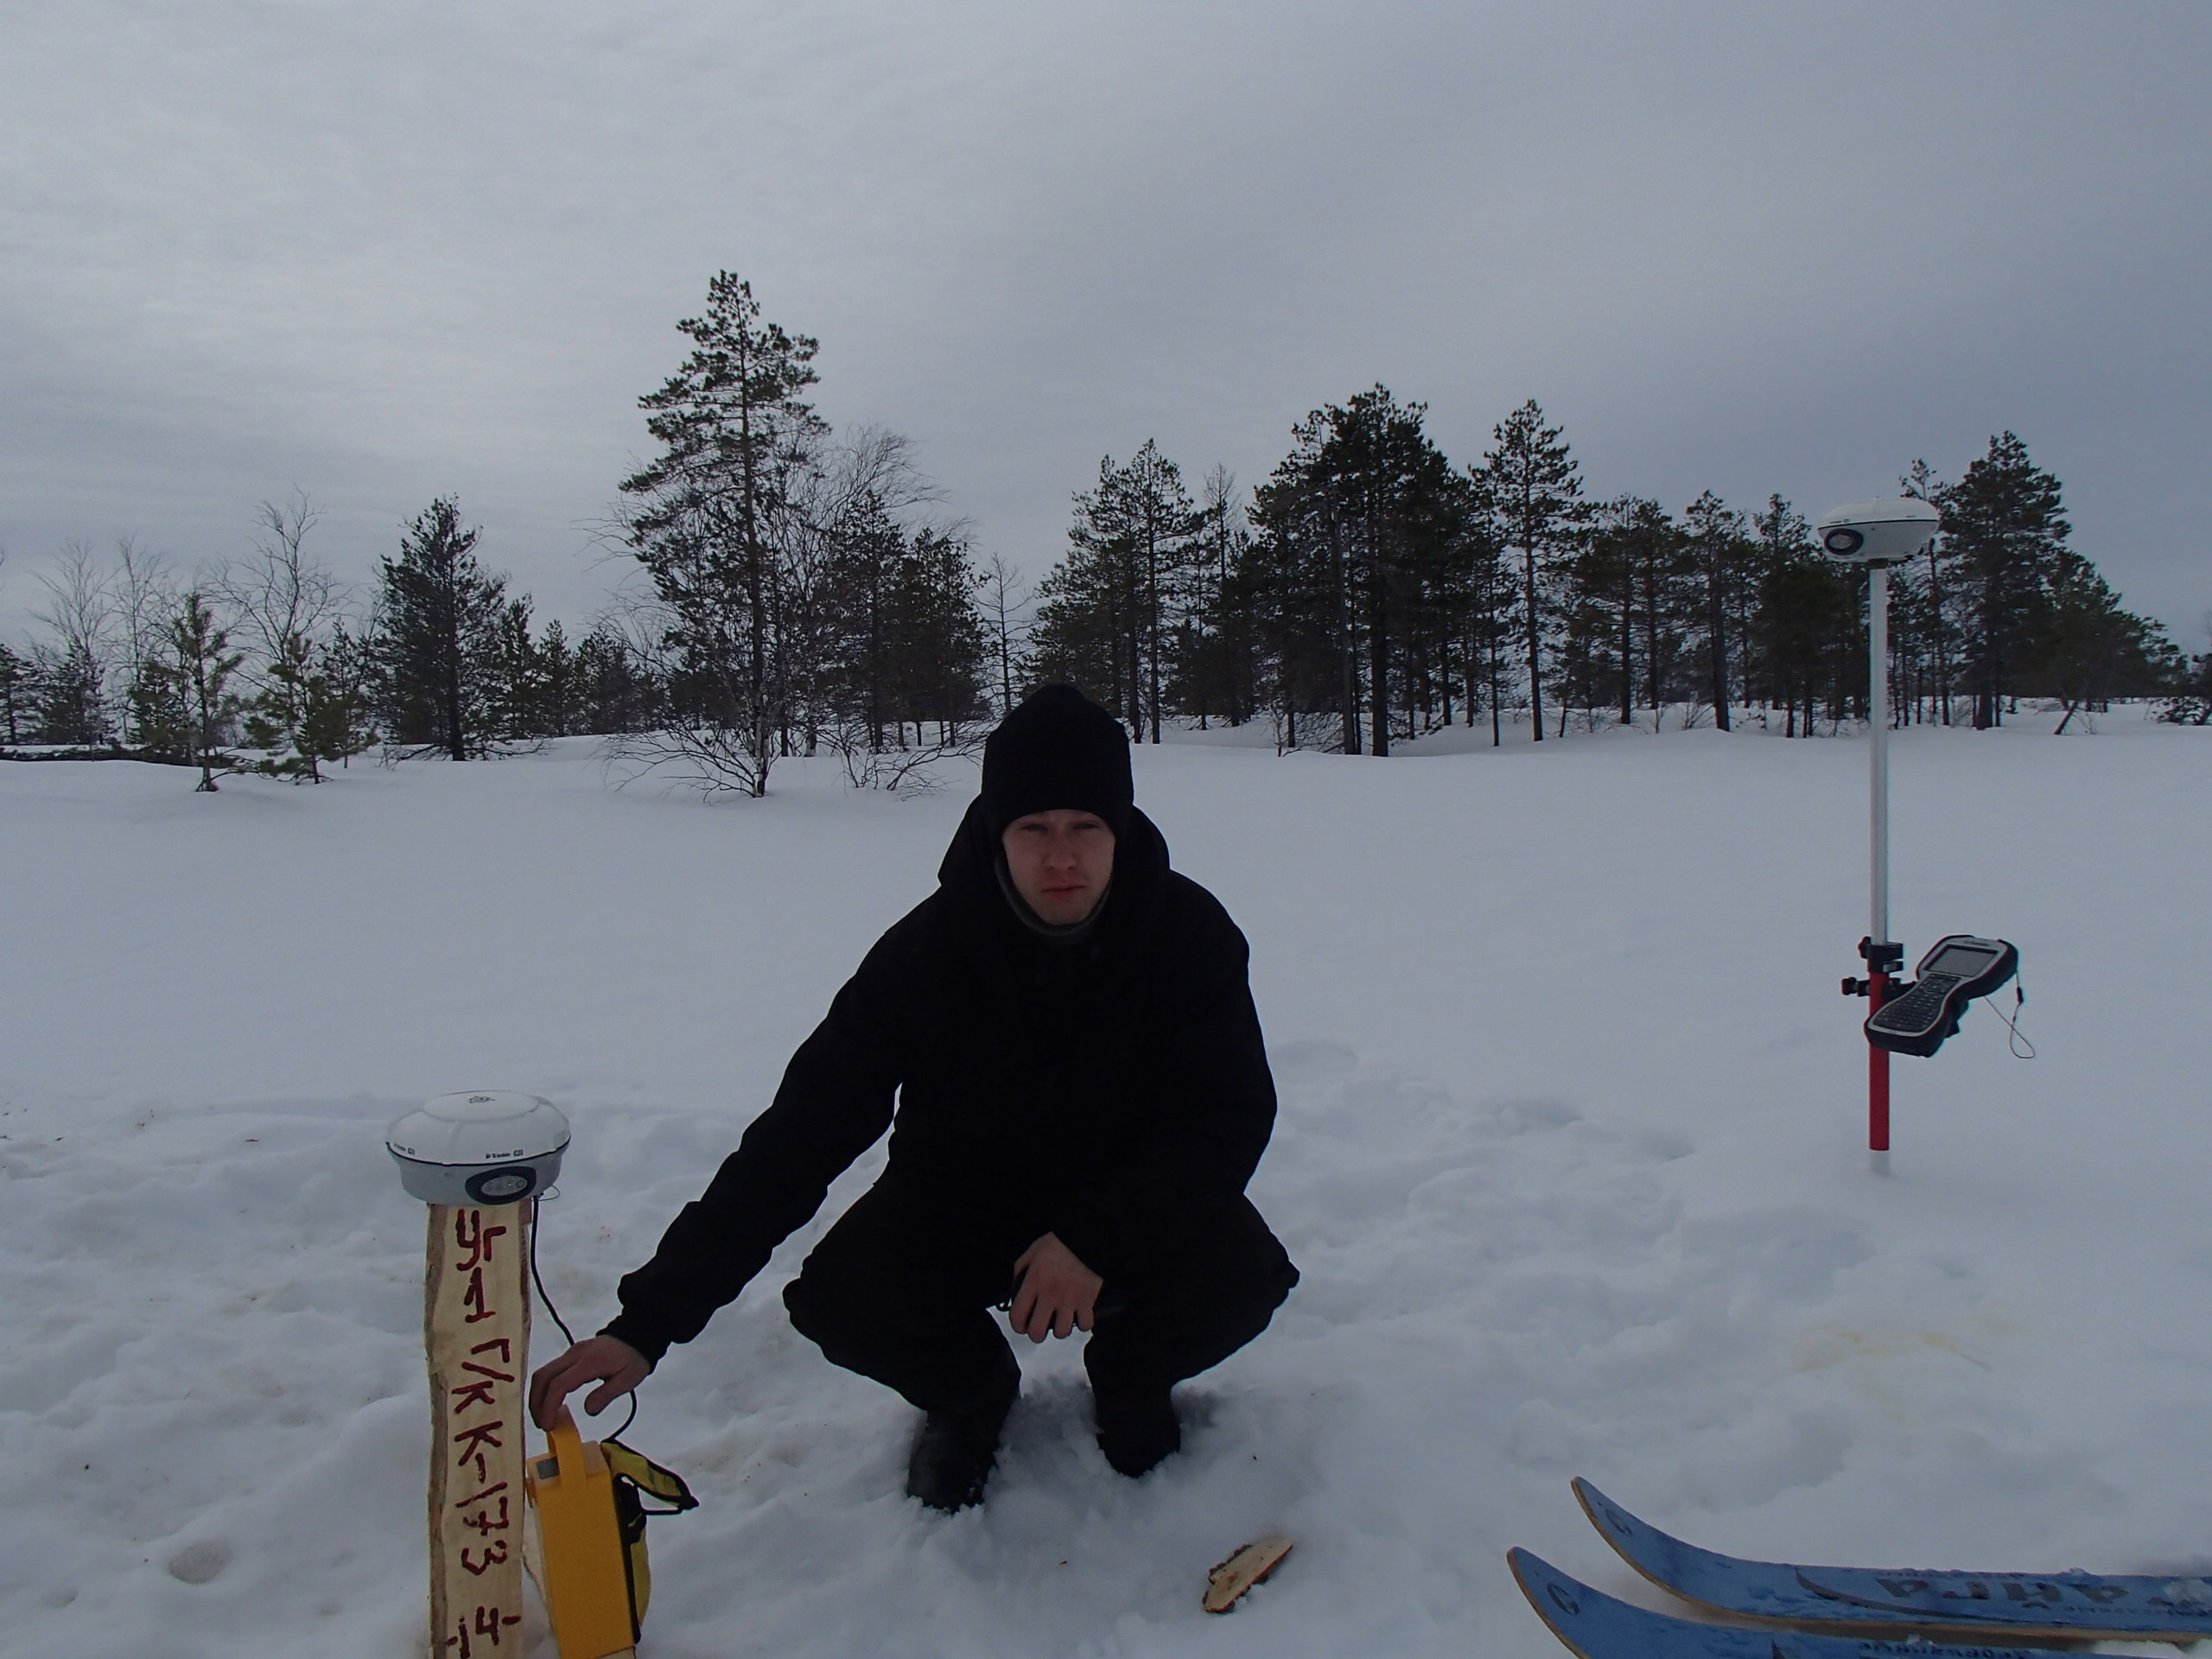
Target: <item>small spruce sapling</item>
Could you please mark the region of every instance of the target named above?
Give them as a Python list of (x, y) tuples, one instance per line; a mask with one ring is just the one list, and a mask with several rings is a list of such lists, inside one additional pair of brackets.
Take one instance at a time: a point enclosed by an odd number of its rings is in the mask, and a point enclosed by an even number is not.
[(264, 776), (320, 785), (322, 762), (340, 762), (365, 750), (375, 739), (361, 728), (362, 699), (359, 690), (344, 674), (334, 672), (328, 649), (317, 654), (303, 637), (289, 637), (266, 670), (267, 687), (250, 705), (242, 726), (248, 746), (268, 752), (243, 769)]
[(230, 650), (227, 630), (219, 625), (199, 593), (195, 590), (183, 594), (168, 629), (171, 660), (165, 668), (174, 677), (185, 711), (186, 760), (201, 771), (194, 792), (215, 792), (214, 772), (219, 765), (229, 771), (233, 762), (221, 749), (223, 732), (238, 713), (238, 699), (227, 690), (228, 683), (244, 660), (244, 652)]

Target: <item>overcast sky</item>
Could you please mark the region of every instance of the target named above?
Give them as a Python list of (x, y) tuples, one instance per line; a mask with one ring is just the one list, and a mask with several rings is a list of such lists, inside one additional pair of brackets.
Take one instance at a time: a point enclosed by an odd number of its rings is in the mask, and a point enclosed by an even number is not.
[(486, 560), (571, 625), (587, 621), (619, 573), (590, 536), (647, 443), (635, 400), (672, 371), (714, 270), (749, 276), (771, 319), (819, 337), (822, 413), (906, 432), (985, 551), (1039, 573), (1059, 554), (1071, 493), (1150, 436), (1195, 476), (1224, 461), (1248, 485), (1266, 477), (1305, 411), (1379, 381), (1429, 405), (1431, 431), (1456, 461), (1478, 461), (1497, 420), (1531, 395), (1565, 428), (1593, 493), (1643, 492), (1679, 508), (1707, 486), (1748, 508), (1777, 490), (1807, 510), (1886, 493), (1916, 455), (1951, 477), (2007, 427), (2064, 480), (2078, 546), (2193, 650), (2211, 600), (2211, 7), (2196, 4), (1659, 5), (942, 4), (246, 3), (243, 0), (0, 0), (0, 632), (28, 627), (38, 569), (67, 537), (136, 537), (189, 566), (242, 550), (256, 502), (301, 486), (324, 508), (321, 555), (357, 579), (434, 494), (456, 493)]

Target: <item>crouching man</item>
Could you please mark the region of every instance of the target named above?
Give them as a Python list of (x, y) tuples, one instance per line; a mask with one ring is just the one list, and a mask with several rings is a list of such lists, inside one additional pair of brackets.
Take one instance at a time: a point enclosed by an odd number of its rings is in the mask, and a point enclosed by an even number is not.
[(887, 1384), (926, 1414), (909, 1463), (907, 1492), (946, 1511), (980, 1502), (1020, 1373), (992, 1309), (1034, 1343), (1084, 1331), (1099, 1446), (1115, 1470), (1138, 1478), (1181, 1446), (1171, 1388), (1219, 1362), (1261, 1333), (1300, 1275), (1243, 1192), (1271, 1134), (1275, 1097), (1247, 979), (1247, 943), (1218, 901), (1171, 867), (1164, 838), (1135, 804), (1128, 744), (1117, 721), (1070, 687), (1054, 685), (1027, 699), (987, 741), (981, 791), (943, 861), (938, 890), (880, 938), (790, 1063), (779, 1091), (699, 1199), (677, 1215), (651, 1261), (620, 1281), (620, 1314), (532, 1376), (531, 1412), (543, 1427), (570, 1392), (593, 1382), (592, 1412), (640, 1382), (671, 1344), (693, 1338), (820, 1207), (830, 1183), (890, 1128), (886, 1173), (826, 1234), (784, 1294), (792, 1323), (834, 1363)]

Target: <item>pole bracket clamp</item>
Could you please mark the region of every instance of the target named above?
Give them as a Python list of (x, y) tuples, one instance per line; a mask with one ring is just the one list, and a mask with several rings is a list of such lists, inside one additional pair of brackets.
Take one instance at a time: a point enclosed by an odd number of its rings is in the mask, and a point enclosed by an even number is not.
[(1904, 946), (1898, 943), (1887, 941), (1877, 942), (1871, 936), (1862, 937), (1857, 950), (1872, 973), (1895, 977), (1900, 974), (1904, 962)]

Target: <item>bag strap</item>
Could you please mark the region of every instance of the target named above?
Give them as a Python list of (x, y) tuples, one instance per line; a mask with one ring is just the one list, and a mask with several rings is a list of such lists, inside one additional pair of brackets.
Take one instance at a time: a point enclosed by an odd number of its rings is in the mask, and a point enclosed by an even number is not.
[(612, 1476), (671, 1506), (665, 1509), (645, 1510), (649, 1514), (678, 1514), (698, 1507), (698, 1501), (680, 1476), (647, 1459), (619, 1440), (609, 1439), (600, 1443)]

